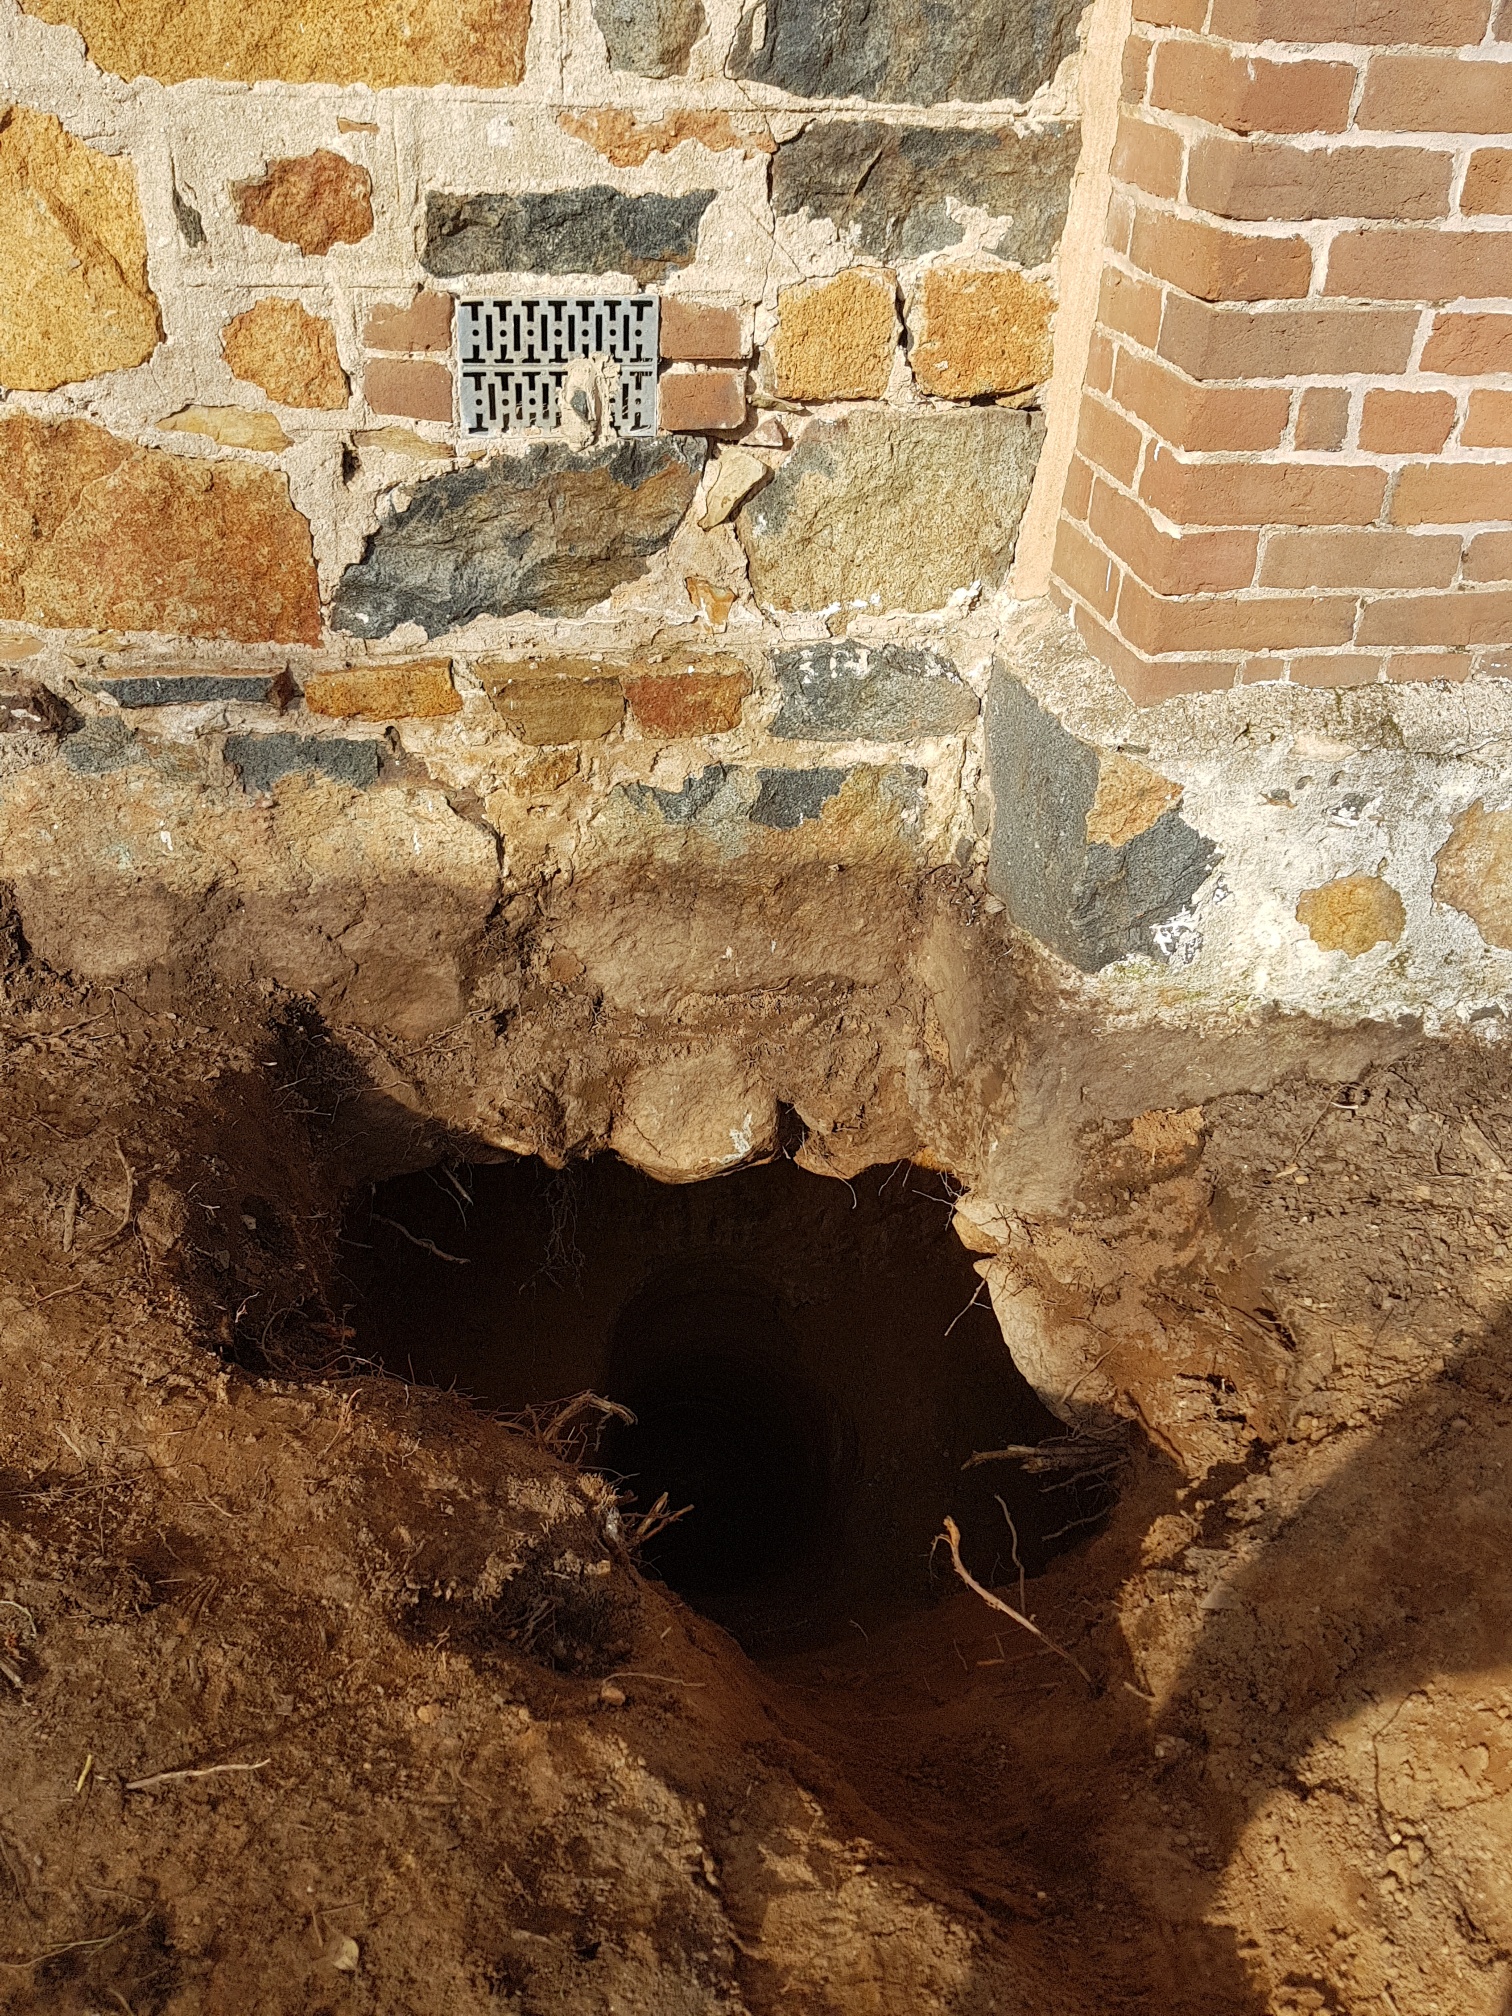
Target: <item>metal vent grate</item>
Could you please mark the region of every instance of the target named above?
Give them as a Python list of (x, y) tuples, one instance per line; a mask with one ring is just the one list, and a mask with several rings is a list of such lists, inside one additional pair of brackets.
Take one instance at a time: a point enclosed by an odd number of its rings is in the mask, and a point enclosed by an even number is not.
[(477, 436), (524, 428), (555, 430), (560, 424), (560, 391), (572, 361), (602, 355), (620, 364), (616, 429), (621, 436), (649, 436), (655, 433), (659, 314), (655, 295), (621, 297), (460, 300), (457, 308), (459, 389), (463, 431)]

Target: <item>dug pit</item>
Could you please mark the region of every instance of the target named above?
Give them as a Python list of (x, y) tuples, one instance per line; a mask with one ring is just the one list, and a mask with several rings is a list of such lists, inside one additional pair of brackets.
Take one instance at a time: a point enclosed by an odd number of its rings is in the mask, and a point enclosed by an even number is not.
[(665, 1185), (607, 1155), (554, 1172), (533, 1158), (432, 1169), (377, 1185), (352, 1213), (343, 1250), (357, 1354), (391, 1376), (463, 1393), (498, 1413), (542, 1417), (579, 1392), (605, 1398), (590, 1460), (626, 1494), (626, 1523), (650, 1526), (640, 1555), (647, 1567), (756, 1654), (798, 1649), (936, 1600), (943, 1586), (935, 1544), (948, 1514), (962, 1531), (964, 1558), (986, 1583), (1041, 1571), (1052, 1554), (1090, 1529), (1107, 1504), (1098, 1487), (1032, 1477), (1014, 1462), (973, 1463), (985, 1453), (1035, 1445), (1064, 1431), (1011, 1361), (981, 1279), (952, 1227), (957, 1188), (945, 1176), (903, 1161), (838, 1183), (778, 1158), (701, 1184)]

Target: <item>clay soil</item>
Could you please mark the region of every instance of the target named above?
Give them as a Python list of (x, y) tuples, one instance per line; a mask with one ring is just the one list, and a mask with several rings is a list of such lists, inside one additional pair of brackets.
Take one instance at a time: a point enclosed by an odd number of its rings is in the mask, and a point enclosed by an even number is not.
[(1322, 2010), (1401, 2016), (1495, 2016), (1512, 2008), (1512, 1335), (1505, 1327), (1512, 1090), (1494, 1051), (1425, 1044), (1350, 1086), (1310, 1081), (1212, 1103), (1179, 1164), (1088, 1194), (1077, 1225), (1020, 1228), (1069, 1297), (1097, 1274), (1140, 1279), (1148, 1353), (1208, 1326), (1254, 1342), (1256, 1393), (1217, 1372), (1126, 1389), (1121, 1504), (1110, 1525), (1027, 1585), (1033, 1615), (1091, 1680), (969, 1594), (765, 1666), (640, 1573), (625, 1514), (604, 1482), (575, 1465), (571, 1423), (495, 1420), (461, 1400), (364, 1373), (332, 1289), (344, 1189), (394, 1145), (350, 1055), (286, 1003), (162, 1005), (120, 989), (80, 995), (35, 976), (13, 986), (0, 1040), (0, 1395), (0, 2007), (21, 2012), (680, 2015), (727, 2010), (1092, 2016)]

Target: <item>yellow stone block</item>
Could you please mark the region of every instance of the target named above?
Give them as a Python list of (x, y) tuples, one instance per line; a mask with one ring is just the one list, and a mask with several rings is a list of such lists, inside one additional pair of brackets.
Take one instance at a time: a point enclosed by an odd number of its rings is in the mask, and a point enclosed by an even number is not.
[(304, 704), (312, 713), (343, 718), (388, 721), (407, 718), (435, 718), (459, 713), (463, 703), (451, 680), (451, 661), (444, 658), (399, 664), (363, 666), (309, 675), (304, 684)]
[(349, 404), (349, 383), (340, 365), (333, 328), (326, 319), (311, 314), (296, 301), (268, 297), (234, 319), (226, 327), (222, 341), (226, 363), (235, 377), (258, 386), (275, 402), (295, 408), (336, 410)]
[(1399, 939), (1405, 923), (1404, 907), (1398, 892), (1378, 876), (1355, 874), (1303, 892), (1297, 904), (1296, 915), (1315, 943), (1325, 950), (1343, 950), (1350, 958), (1357, 957), (1380, 942), (1393, 943)]
[(145, 235), (132, 163), (98, 153), (66, 131), (57, 119), (18, 107), (0, 108), (0, 269), (9, 277), (0, 291), (0, 387), (40, 392), (142, 363), (152, 355), (162, 335), (157, 304), (147, 280)]
[(857, 269), (828, 281), (782, 290), (778, 299), (779, 326), (771, 348), (779, 396), (802, 401), (882, 398), (890, 381), (897, 341), (896, 290), (892, 273)]
[(1024, 391), (1049, 379), (1054, 356), (1050, 330), (1054, 301), (1048, 288), (1010, 269), (941, 265), (926, 271), (919, 296), (919, 340), (910, 356), (916, 382), (924, 393), (951, 399), (968, 399), (988, 395), (1007, 396)]
[(500, 717), (519, 740), (535, 746), (553, 746), (600, 738), (620, 726), (624, 715), (624, 695), (620, 681), (597, 660), (565, 657), (497, 661), (474, 668)]

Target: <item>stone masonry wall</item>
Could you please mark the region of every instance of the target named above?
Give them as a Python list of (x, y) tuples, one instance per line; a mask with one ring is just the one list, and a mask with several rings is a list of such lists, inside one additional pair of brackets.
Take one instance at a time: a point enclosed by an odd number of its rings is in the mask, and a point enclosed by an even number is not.
[(1501, 673), (1512, 645), (1512, 293), (1512, 11), (1489, 0), (1372, 0), (1304, 7), (1299, 0), (1137, 0), (1125, 54), (1101, 297), (1054, 561), (1057, 591), (1090, 646), (1138, 700), (1259, 679), (1328, 686)]
[[(809, 827), (820, 853), (893, 849), (922, 867), (976, 845), (970, 801), (993, 623), (1039, 454), (1039, 392), (1052, 371), (1057, 249), (1078, 149), (1076, 0), (961, 6), (944, 23), (911, 0), (880, 8), (670, 0), (312, 0), (298, 8), (193, 0), (167, 14), (92, 0), (5, 0), (0, 10), (0, 247), (26, 283), (0, 295), (0, 656), (72, 713), (64, 760), (96, 781), (188, 745), (227, 804), (277, 805), (300, 778), (349, 792), (430, 781), (497, 841), (506, 884), (588, 851), (656, 850), (692, 830), (724, 857)], [(459, 299), (610, 298), (649, 291), (661, 302), (660, 379), (655, 429), (634, 439), (616, 433), (613, 373), (587, 363), (564, 390), (563, 425), (470, 436), (459, 403)], [(73, 958), (126, 958), (82, 932)], [(11, 856), (13, 877), (36, 849), (28, 831)]]

